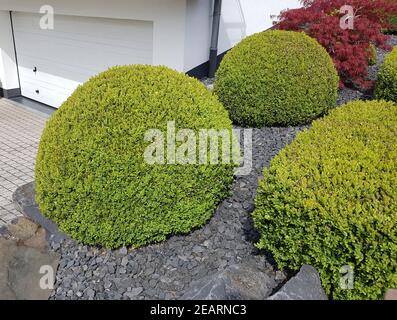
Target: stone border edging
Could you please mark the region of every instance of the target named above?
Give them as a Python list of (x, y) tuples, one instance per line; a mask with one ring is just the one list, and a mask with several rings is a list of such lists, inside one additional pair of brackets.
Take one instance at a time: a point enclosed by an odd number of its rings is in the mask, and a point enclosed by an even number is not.
[(34, 181), (29, 183), (18, 188), (13, 194), (12, 198), (15, 208), (25, 216), (44, 228), (47, 232), (47, 240), (50, 240), (54, 242), (61, 242), (66, 239), (70, 239), (67, 235), (59, 231), (58, 226), (53, 222), (42, 215), (37, 204), (34, 199), (35, 193)]

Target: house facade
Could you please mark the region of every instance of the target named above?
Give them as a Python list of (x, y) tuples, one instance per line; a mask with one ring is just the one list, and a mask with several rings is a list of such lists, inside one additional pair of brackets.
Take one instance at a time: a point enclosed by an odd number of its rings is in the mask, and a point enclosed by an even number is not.
[[(169, 67), (198, 77), (205, 76), (208, 71), (208, 63), (213, 30), (214, 0), (45, 0), (0, 0), (0, 95), (8, 98), (22, 96), (56, 108), (60, 106), (80, 83), (84, 82), (94, 75), (114, 65), (136, 64), (165, 65)], [(273, 16), (288, 8), (296, 8), (300, 6), (299, 0), (223, 0), (221, 10), (217, 43), (217, 52), (220, 56), (248, 35), (264, 30), (272, 26)], [(53, 9), (53, 27), (49, 18), (50, 13)]]

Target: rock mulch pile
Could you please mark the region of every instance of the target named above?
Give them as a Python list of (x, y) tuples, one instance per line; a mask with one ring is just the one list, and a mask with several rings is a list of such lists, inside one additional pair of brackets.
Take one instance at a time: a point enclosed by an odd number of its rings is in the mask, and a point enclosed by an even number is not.
[(308, 265), (304, 265), (296, 275), (292, 278), (277, 292), (272, 296), (267, 299), (270, 300), (326, 300), (328, 299), (323, 288), (322, 289), (321, 280), (319, 274), (314, 267)]
[(267, 300), (327, 300), (327, 297), (322, 287), (320, 277), (317, 271), (311, 266), (306, 265), (279, 290), (273, 295), (269, 297), (272, 291), (277, 285), (275, 280), (259, 270), (246, 264), (242, 264), (233, 266), (212, 276), (207, 277), (192, 284), (191, 288), (184, 295), (181, 299), (190, 300), (262, 300), (267, 298)]
[(242, 264), (234, 265), (213, 275), (211, 275), (192, 283), (190, 288), (182, 297), (183, 300), (261, 300), (269, 296), (277, 286), (277, 283), (274, 277), (270, 276), (254, 266), (244, 263)]

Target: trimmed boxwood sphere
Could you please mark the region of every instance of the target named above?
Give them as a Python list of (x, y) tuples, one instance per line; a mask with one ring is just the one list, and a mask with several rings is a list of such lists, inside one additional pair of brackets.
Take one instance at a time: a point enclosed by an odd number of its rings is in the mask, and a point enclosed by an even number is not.
[(376, 89), (376, 98), (381, 99), (397, 102), (397, 46), (393, 51), (386, 56), (384, 63), (381, 68), (378, 78)]
[(220, 200), (228, 194), (233, 180), (233, 169), (232, 165), (158, 164), (149, 164), (144, 161), (144, 154), (151, 142), (143, 139), (148, 129), (157, 129), (166, 134), (168, 121), (175, 121), (176, 133), (180, 129), (191, 129), (196, 133), (201, 129), (232, 129), (228, 114), (220, 102), (199, 81), (165, 67), (132, 65), (112, 68), (94, 77), (78, 88), (51, 118), (48, 122), (41, 138), (36, 165), (36, 199), (43, 214), (57, 223), (61, 230), (86, 244), (105, 246), (111, 248), (127, 245), (139, 246), (164, 240), (170, 234), (185, 234), (208, 221)]
[[(258, 247), (270, 251), (279, 267), (297, 270), (304, 264), (313, 265), (319, 271), (323, 285), (332, 299), (382, 299), (387, 288), (397, 288), (397, 105), (391, 102), (377, 101), (368, 102), (353, 102), (332, 111), (329, 116), (313, 122), (312, 128), (299, 134), (293, 143), (280, 152), (272, 161), (269, 169), (265, 169), (264, 178), (260, 183), (256, 199), (256, 209), (253, 214), (255, 224), (261, 235)], [(354, 276), (354, 288), (349, 291), (340, 286), (341, 272), (344, 266), (350, 266)]]
[(324, 48), (315, 40), (302, 33), (287, 31), (265, 31), (248, 37), (243, 40), (226, 54), (216, 74), (214, 90), (230, 113), (232, 119), (236, 124), (255, 127), (280, 125), (284, 126), (304, 124), (325, 113), (336, 105), (339, 82), (339, 78), (331, 58)]

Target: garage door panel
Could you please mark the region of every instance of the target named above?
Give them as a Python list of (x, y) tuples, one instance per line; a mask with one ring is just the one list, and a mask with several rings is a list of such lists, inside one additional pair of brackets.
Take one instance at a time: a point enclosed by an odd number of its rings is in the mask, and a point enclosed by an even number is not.
[[(21, 50), (33, 47), (32, 44), (35, 45), (43, 50), (56, 51), (60, 48), (68, 52), (72, 52), (76, 50), (86, 49), (95, 50), (99, 49), (104, 53), (110, 53), (124, 55), (139, 55), (147, 61), (151, 60), (150, 55), (152, 48), (149, 42), (135, 42), (132, 44), (124, 40), (124, 41), (112, 39), (106, 40), (100, 38), (96, 39), (94, 37), (88, 38), (79, 38), (81, 39), (64, 37), (56, 34), (52, 35), (50, 30), (44, 34), (36, 33), (32, 33), (16, 30), (15, 33), (19, 41), (19, 46)], [(51, 42), (51, 46), (45, 45)], [(88, 53), (92, 54), (92, 50)]]
[[(91, 76), (105, 70), (110, 67), (116, 65), (130, 64), (131, 63), (130, 59), (118, 54), (113, 54), (110, 56), (102, 53), (97, 55), (95, 64), (89, 57), (84, 58), (83, 52), (81, 52), (81, 57), (73, 61), (67, 61), (60, 59), (47, 58), (42, 56), (40, 57), (29, 55), (19, 55), (18, 58), (20, 67), (26, 68), (27, 70), (32, 71), (36, 67), (39, 75), (40, 72), (51, 74), (55, 74), (60, 77), (80, 82), (83, 82)], [(135, 58), (134, 63), (148, 64), (148, 62), (142, 58)]]
[[(148, 24), (152, 24), (151, 22), (145, 21), (118, 19), (114, 19), (91, 17), (84, 17), (60, 15), (55, 15), (55, 26), (54, 30), (47, 30), (54, 34), (67, 34), (72, 35), (73, 39), (76, 36), (85, 36), (89, 38), (100, 35), (95, 31), (101, 31), (100, 38), (105, 38), (119, 40), (127, 40), (124, 36), (125, 32), (133, 33), (134, 40), (148, 42), (153, 31), (147, 28)], [(25, 31), (41, 33), (38, 29), (38, 25), (40, 20), (40, 15), (28, 13), (17, 12), (13, 14), (14, 30), (23, 30)]]
[(49, 87), (45, 86), (40, 86), (39, 90), (39, 94), (36, 93), (34, 84), (28, 81), (23, 81), (20, 85), (25, 87), (23, 94), (25, 96), (45, 104), (52, 106), (56, 106), (60, 100), (65, 101), (71, 94), (67, 91), (63, 90), (59, 90), (59, 88), (50, 85)]
[(105, 70), (112, 66), (130, 64), (152, 64), (153, 48), (153, 22), (67, 16), (55, 16), (55, 30), (42, 30), (39, 26), (40, 15), (36, 14), (22, 13), (13, 13), (14, 30), (21, 83), (22, 94), (28, 97), (42, 102), (57, 107), (71, 94), (78, 84), (86, 81), (92, 76)]
[[(22, 63), (21, 62), (19, 67), (20, 77), (30, 77), (35, 79), (39, 81), (48, 79), (48, 76), (52, 76), (56, 79), (60, 79), (61, 83), (59, 84), (68, 89), (68, 81), (62, 81), (62, 79), (67, 79), (70, 81), (83, 82), (92, 75), (97, 73), (102, 70), (99, 68), (92, 69), (86, 68), (81, 68), (77, 65), (68, 65), (62, 62), (52, 61), (48, 59), (38, 59), (34, 57), (27, 57), (25, 56)], [(34, 73), (33, 70), (35, 66), (39, 72)], [(106, 70), (106, 65), (102, 67)], [(30, 66), (29, 68), (24, 66)]]
[(19, 69), (21, 81), (26, 81), (36, 86), (39, 81), (40, 86), (47, 86), (51, 85), (58, 88), (63, 90), (68, 91), (75, 90), (76, 86), (82, 82), (71, 80), (65, 82), (64, 78), (53, 74), (42, 72), (33, 73), (32, 70), (26, 68), (20, 67)]

